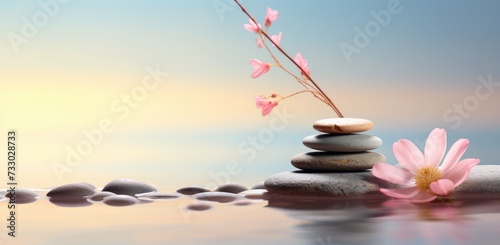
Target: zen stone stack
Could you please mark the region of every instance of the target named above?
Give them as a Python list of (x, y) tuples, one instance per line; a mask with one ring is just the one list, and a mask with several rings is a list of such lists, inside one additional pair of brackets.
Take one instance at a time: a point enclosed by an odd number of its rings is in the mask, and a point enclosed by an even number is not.
[(350, 118), (334, 118), (316, 121), (312, 126), (321, 133), (303, 138), (303, 144), (313, 151), (298, 154), (291, 159), (292, 165), (301, 170), (288, 173), (282, 173), (271, 176), (265, 182), (266, 189), (272, 194), (297, 195), (344, 196), (361, 195), (377, 191), (379, 186), (375, 186), (372, 182), (368, 182), (367, 178), (371, 176), (370, 169), (377, 163), (386, 161), (385, 155), (372, 151), (382, 146), (382, 140), (375, 136), (363, 133), (362, 132), (370, 130), (373, 126), (372, 122), (366, 119)]

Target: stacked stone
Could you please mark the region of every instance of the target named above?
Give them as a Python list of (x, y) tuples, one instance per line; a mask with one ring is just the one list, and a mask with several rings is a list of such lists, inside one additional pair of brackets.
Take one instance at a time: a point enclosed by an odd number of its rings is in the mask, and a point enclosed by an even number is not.
[(322, 133), (309, 136), (303, 139), (303, 144), (307, 147), (315, 151), (299, 154), (292, 158), (291, 163), (297, 168), (306, 171), (311, 171), (315, 172), (320, 171), (327, 172), (350, 171), (358, 171), (370, 169), (377, 163), (386, 161), (385, 156), (379, 153), (371, 151), (379, 148), (382, 144), (382, 140), (376, 136), (360, 133), (368, 130), (373, 127), (373, 123), (367, 119), (347, 118), (335, 118), (333, 119), (327, 119), (316, 121), (313, 125), (313, 128)]
[(301, 170), (275, 174), (267, 178), (264, 184), (270, 194), (285, 195), (342, 196), (359, 196), (378, 192), (379, 187), (388, 188), (395, 187), (391, 184), (380, 180), (372, 176), (370, 169), (377, 163), (386, 161), (385, 155), (372, 151), (382, 146), (382, 140), (375, 136), (361, 133), (369, 130), (373, 127), (373, 123), (367, 119), (349, 118), (336, 118), (316, 121), (313, 126), (320, 134), (309, 136), (303, 139), (303, 144), (314, 151), (299, 154), (293, 157), (291, 161), (292, 165)]

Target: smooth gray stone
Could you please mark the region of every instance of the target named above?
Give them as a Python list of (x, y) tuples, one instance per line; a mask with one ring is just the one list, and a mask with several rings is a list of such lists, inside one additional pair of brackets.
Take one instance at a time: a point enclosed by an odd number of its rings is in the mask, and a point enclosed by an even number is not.
[(95, 201), (103, 201), (103, 199), (110, 196), (115, 195), (115, 193), (104, 191), (105, 192), (100, 192), (96, 193), (89, 197), (90, 200)]
[(252, 190), (248, 190), (240, 193), (238, 194), (241, 195), (248, 199), (265, 199), (268, 195), (268, 191), (265, 189), (250, 189)]
[(245, 191), (249, 189), (244, 186), (236, 183), (227, 183), (220, 186), (215, 190), (213, 191), (218, 192), (226, 192), (236, 194)]
[(241, 201), (236, 201), (232, 203), (233, 205), (240, 206), (247, 206), (253, 204), (253, 202), (249, 200), (239, 200)]
[[(372, 175), (370, 170), (361, 172), (343, 173), (315, 173), (300, 171), (278, 173), (267, 178), (265, 182), (265, 185), (270, 194), (278, 195), (299, 196), (317, 196), (340, 197), (358, 197), (367, 195), (380, 196), (384, 196), (377, 190), (380, 188), (402, 188), (400, 186), (381, 180)], [(496, 198), (500, 197), (500, 165), (480, 165), (471, 169), (469, 176), (454, 192), (450, 197), (469, 198), (467, 197), (490, 198)]]
[(177, 190), (178, 193), (186, 195), (192, 195), (205, 192), (209, 192), (211, 191), (207, 189), (202, 187), (197, 187), (194, 186), (190, 187), (185, 187)]
[(194, 198), (200, 200), (217, 202), (224, 203), (232, 202), (232, 201), (243, 198), (243, 196), (236, 194), (225, 192), (203, 192), (205, 193), (201, 193), (193, 195)]
[(467, 179), (460, 185), (456, 188), (452, 196), (457, 196), (465, 197), (463, 196), (488, 195), (500, 195), (500, 165), (478, 165), (472, 168)]
[(11, 200), (15, 198), (15, 203), (22, 204), (27, 203), (31, 203), (37, 200), (38, 196), (39, 196), (38, 193), (30, 189), (20, 188), (16, 188), (14, 193), (14, 197), (12, 199), (11, 196), (11, 192), (7, 192), (5, 196), (8, 200)]
[(345, 134), (341, 135), (337, 134), (320, 134), (318, 135), (313, 135), (305, 137), (302, 142), (307, 147), (312, 149), (324, 151), (345, 153), (348, 152), (359, 152), (371, 150), (376, 149), (382, 145), (382, 140), (375, 136), (363, 134)]
[(107, 184), (102, 190), (102, 191), (106, 191), (111, 192), (116, 194), (120, 194), (134, 196), (137, 194), (145, 193), (150, 192), (157, 191), (157, 189), (151, 185), (143, 182), (129, 179), (116, 179)]
[(52, 199), (62, 199), (66, 200), (79, 199), (85, 198), (83, 197), (88, 196), (95, 194), (96, 192), (94, 187), (93, 189), (92, 185), (87, 184), (89, 183), (83, 183), (79, 182), (81, 183), (75, 183), (63, 185), (55, 188), (49, 191), (46, 195)]
[(148, 193), (138, 194), (135, 196), (139, 198), (154, 199), (173, 199), (178, 198), (181, 196), (177, 194), (164, 193), (156, 192), (151, 192), (153, 193)]
[(371, 169), (375, 163), (384, 163), (386, 160), (385, 156), (379, 153), (375, 152), (347, 153), (341, 153), (321, 152), (311, 152), (298, 154), (291, 159), (292, 165), (299, 169), (310, 171), (355, 171)]
[(265, 189), (264, 182), (260, 182), (262, 183), (259, 183), (253, 186), (251, 189)]
[(187, 206), (186, 209), (194, 211), (204, 211), (212, 208), (212, 206), (206, 203), (194, 203)]
[(378, 192), (379, 187), (390, 188), (397, 188), (397, 186), (374, 177), (368, 169), (367, 171), (357, 172), (318, 173), (299, 171), (278, 173), (269, 177), (265, 180), (265, 186), (269, 193), (281, 195), (314, 196), (360, 196), (369, 194), (380, 195), (384, 195)]
[(124, 195), (118, 194), (120, 195), (115, 195), (109, 196), (103, 199), (103, 202), (108, 205), (113, 206), (127, 206), (137, 204), (140, 202), (138, 199), (129, 195)]

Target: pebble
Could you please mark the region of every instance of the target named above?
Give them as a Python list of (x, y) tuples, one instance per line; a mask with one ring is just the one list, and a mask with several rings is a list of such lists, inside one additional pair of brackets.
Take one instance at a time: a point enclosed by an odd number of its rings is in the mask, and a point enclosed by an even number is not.
[(293, 157), (291, 161), (292, 165), (299, 169), (310, 171), (355, 171), (371, 169), (375, 163), (382, 163), (386, 161), (385, 155), (375, 152), (347, 153), (314, 152), (308, 152), (299, 154)]
[(261, 182), (257, 184), (252, 187), (251, 189), (265, 189), (265, 187), (264, 182)]
[(94, 188), (90, 185), (87, 183), (83, 183), (79, 182), (81, 183), (73, 183), (60, 186), (53, 189), (49, 191), (46, 195), (52, 199), (68, 200), (77, 199), (82, 199), (86, 196), (88, 196), (92, 195), (96, 193), (95, 188)]
[(238, 194), (241, 195), (248, 199), (265, 199), (268, 195), (268, 191), (265, 189), (250, 189), (252, 190), (248, 190), (240, 193)]
[(204, 211), (212, 208), (212, 206), (206, 203), (194, 203), (192, 204), (191, 204), (186, 207), (188, 210), (197, 211)]
[(89, 197), (90, 200), (95, 201), (101, 201), (105, 198), (110, 196), (115, 195), (115, 193), (104, 191), (102, 192), (100, 192), (96, 193)]
[[(19, 204), (31, 203), (36, 201), (39, 195), (38, 194), (38, 193), (30, 189), (20, 188), (16, 188), (15, 191), (15, 202)], [(9, 200), (10, 200), (11, 194), (11, 192), (6, 192), (8, 193), (4, 196)]]
[(341, 134), (361, 132), (369, 130), (373, 127), (373, 123), (369, 120), (356, 118), (332, 118), (326, 119), (319, 120), (313, 123), (313, 128), (320, 132)]
[(199, 200), (210, 201), (222, 203), (227, 203), (242, 198), (242, 196), (241, 195), (225, 192), (203, 192), (205, 193), (200, 193), (193, 195), (193, 197)]
[(247, 206), (253, 204), (253, 202), (249, 200), (239, 200), (241, 201), (236, 201), (232, 203), (233, 205), (240, 206)]
[(177, 190), (178, 193), (186, 195), (192, 195), (205, 192), (209, 192), (211, 191), (205, 188), (201, 187), (191, 186), (193, 187), (185, 187)]
[(134, 196), (137, 194), (145, 193), (150, 192), (157, 191), (157, 189), (151, 185), (143, 182), (129, 179), (117, 179), (112, 181), (105, 185), (102, 191), (106, 191), (111, 192), (117, 194), (121, 194), (125, 195)]
[(179, 195), (178, 194), (174, 194), (155, 192), (151, 192), (153, 193), (148, 193), (138, 194), (135, 196), (139, 198), (156, 199), (174, 199), (179, 197)]
[(112, 206), (127, 206), (137, 204), (140, 202), (138, 199), (129, 195), (125, 195), (119, 194), (118, 195), (114, 195), (104, 198), (103, 201), (106, 204)]
[(92, 203), (88, 201), (88, 200), (84, 198), (72, 199), (58, 199), (50, 198), (49, 201), (54, 204), (58, 206), (65, 207), (83, 207), (92, 205)]
[(361, 152), (376, 149), (382, 145), (382, 140), (375, 136), (363, 134), (345, 134), (341, 135), (337, 134), (321, 134), (319, 135), (312, 135), (304, 138), (302, 142), (306, 147), (317, 150), (333, 152), (340, 152), (344, 153), (351, 152)]
[(299, 171), (293, 172), (284, 172), (273, 175), (266, 179), (265, 185), (270, 194), (303, 196), (344, 196), (342, 197), (359, 196), (369, 194), (384, 196), (378, 191), (379, 187), (390, 188), (396, 188), (397, 186), (379, 179), (373, 176), (370, 171), (335, 173), (311, 173)]
[(236, 183), (227, 183), (218, 187), (215, 191), (216, 192), (226, 192), (236, 194), (245, 191), (249, 189), (244, 186)]

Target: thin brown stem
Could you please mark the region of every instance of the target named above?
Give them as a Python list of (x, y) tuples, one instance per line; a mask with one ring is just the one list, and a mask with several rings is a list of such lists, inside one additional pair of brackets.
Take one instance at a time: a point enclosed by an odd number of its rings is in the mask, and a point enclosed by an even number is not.
[[(297, 76), (291, 72), (286, 69), (279, 61), (266, 43), (262, 38), (262, 36), (260, 37), (262, 42), (262, 43), (272, 58), (279, 67), (284, 71), (295, 78), (304, 88), (308, 89), (312, 89), (316, 91), (318, 90), (315, 87), (301, 79)], [(328, 103), (324, 100), (321, 101), (328, 105)]]
[[(261, 30), (259, 31), (289, 60), (296, 66), (307, 79), (307, 80), (311, 82), (321, 95), (328, 103), (339, 117), (343, 118), (344, 117), (342, 114), (332, 101), (317, 84), (302, 68), (302, 67), (295, 62), (290, 56), (269, 37), (267, 33)], [(258, 26), (258, 23), (253, 17), (241, 4), (238, 0), (234, 0), (241, 9), (250, 19), (253, 22)]]

